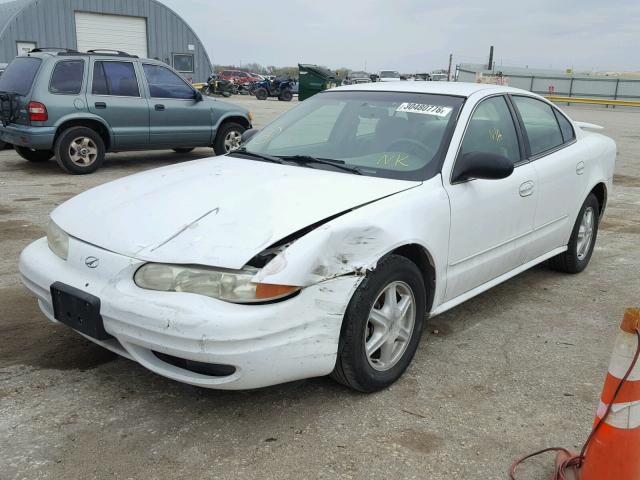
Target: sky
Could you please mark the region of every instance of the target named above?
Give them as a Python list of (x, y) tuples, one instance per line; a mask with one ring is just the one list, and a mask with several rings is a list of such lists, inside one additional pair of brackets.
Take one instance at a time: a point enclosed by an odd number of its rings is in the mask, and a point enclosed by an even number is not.
[(383, 69), (394, 69), (409, 73), (447, 67), (449, 54), (453, 54), (454, 63), (487, 63), (489, 45), (495, 45), (495, 64), (558, 69), (640, 71), (640, 1), (636, 0), (438, 0), (270, 0), (161, 0), (190, 23), (206, 47), (214, 64), (236, 64), (252, 62), (281, 66), (309, 63), (325, 65), (334, 68), (366, 69), (373, 72)]

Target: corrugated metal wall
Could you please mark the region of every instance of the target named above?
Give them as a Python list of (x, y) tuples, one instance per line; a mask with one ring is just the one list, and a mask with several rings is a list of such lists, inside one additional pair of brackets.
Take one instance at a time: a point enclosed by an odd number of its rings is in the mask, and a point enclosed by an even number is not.
[[(204, 47), (189, 26), (175, 13), (155, 0), (37, 0), (24, 2), (25, 6), (12, 21), (7, 24), (0, 36), (0, 62), (9, 62), (16, 54), (16, 41), (35, 42), (38, 47), (53, 47), (76, 48), (75, 11), (147, 17), (147, 27), (149, 57), (158, 59), (172, 65), (172, 53), (187, 53), (194, 54), (195, 64), (193, 78), (193, 82), (204, 82), (211, 70), (210, 62)], [(188, 51), (188, 44), (196, 46), (194, 51)], [(186, 78), (192, 74), (185, 73)]]

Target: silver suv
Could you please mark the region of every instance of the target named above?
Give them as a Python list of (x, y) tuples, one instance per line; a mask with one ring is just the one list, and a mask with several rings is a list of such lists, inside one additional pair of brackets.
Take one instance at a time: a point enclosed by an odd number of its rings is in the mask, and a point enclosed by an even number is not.
[(251, 113), (241, 107), (205, 97), (170, 67), (159, 61), (144, 59), (121, 52), (90, 51), (85, 53), (64, 49), (35, 49), (26, 55), (14, 58), (0, 78), (0, 141), (12, 144), (22, 157), (33, 162), (47, 161), (54, 156), (62, 169), (73, 174), (91, 173), (99, 168), (107, 152), (158, 149), (172, 149), (181, 154), (197, 147), (212, 146), (216, 154), (224, 154), (239, 146), (242, 133), (251, 127)]

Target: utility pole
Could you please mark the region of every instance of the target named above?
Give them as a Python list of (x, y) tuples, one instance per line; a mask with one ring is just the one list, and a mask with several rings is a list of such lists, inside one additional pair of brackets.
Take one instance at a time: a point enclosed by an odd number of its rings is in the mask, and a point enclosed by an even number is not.
[(493, 64), (494, 50), (494, 46), (490, 46), (489, 61), (487, 70), (493, 70)]
[(448, 73), (448, 81), (451, 81), (451, 77), (452, 61), (453, 56), (451, 53), (449, 56)]

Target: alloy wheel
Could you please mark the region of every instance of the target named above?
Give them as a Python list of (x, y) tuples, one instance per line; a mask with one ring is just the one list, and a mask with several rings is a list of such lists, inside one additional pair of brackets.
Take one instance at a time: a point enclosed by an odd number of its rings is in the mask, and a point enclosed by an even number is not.
[(377, 371), (386, 371), (395, 366), (402, 357), (409, 344), (414, 330), (416, 309), (416, 301), (412, 289), (404, 282), (397, 281), (391, 283), (384, 288), (378, 296), (369, 314), (365, 331), (364, 340), (365, 352), (369, 365)]
[(98, 148), (92, 139), (88, 137), (77, 137), (69, 144), (69, 157), (74, 164), (84, 167), (91, 165), (96, 159), (98, 155)]
[(225, 152), (230, 152), (236, 150), (240, 147), (241, 143), (242, 134), (236, 130), (232, 130), (225, 136), (224, 143)]
[(584, 212), (579, 226), (576, 250), (578, 260), (583, 260), (589, 252), (593, 237), (595, 218), (595, 213), (593, 207), (588, 207)]

